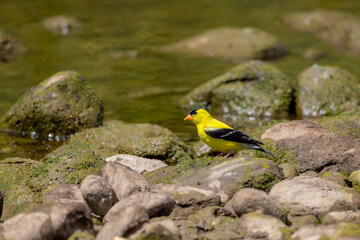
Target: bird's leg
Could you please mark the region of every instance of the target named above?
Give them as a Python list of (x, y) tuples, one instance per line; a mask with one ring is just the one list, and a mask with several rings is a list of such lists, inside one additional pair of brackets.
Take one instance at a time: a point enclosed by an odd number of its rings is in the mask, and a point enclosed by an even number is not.
[(221, 158), (221, 156), (223, 153), (224, 152), (220, 152), (219, 154), (214, 157), (217, 158)]
[(226, 158), (233, 153), (230, 153), (232, 152), (228, 153), (228, 154), (223, 157)]

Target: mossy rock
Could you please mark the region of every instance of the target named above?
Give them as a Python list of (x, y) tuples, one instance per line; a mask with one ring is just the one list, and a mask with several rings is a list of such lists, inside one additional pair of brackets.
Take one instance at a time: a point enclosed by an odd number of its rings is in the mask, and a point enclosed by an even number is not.
[(103, 157), (109, 157), (118, 154), (129, 154), (147, 158), (153, 158), (162, 160), (168, 164), (173, 165), (185, 159), (189, 159), (193, 156), (193, 151), (173, 133), (169, 130), (160, 126), (151, 124), (130, 124), (119, 121), (109, 121), (104, 124), (104, 126), (84, 130), (69, 140), (68, 145), (80, 145), (94, 151)]
[(306, 117), (314, 117), (328, 115), (335, 115), (347, 111), (360, 109), (360, 85), (358, 80), (351, 74), (345, 70), (338, 67), (322, 66), (315, 65), (305, 70), (300, 74), (298, 79), (297, 104), (297, 111), (299, 116)]
[(94, 127), (101, 125), (103, 118), (103, 106), (102, 101), (88, 85), (83, 76), (74, 71), (64, 71), (54, 75), (29, 90), (22, 96), (18, 100), (6, 115), (2, 122), (2, 128), (13, 129), (26, 132), (32, 132), (39, 134), (68, 135), (72, 134), (83, 128)]
[(350, 180), (354, 189), (360, 194), (360, 170), (356, 170), (358, 171), (354, 171), (349, 177), (349, 181)]
[(341, 185), (346, 186), (349, 181), (346, 176), (338, 172), (330, 171), (327, 172), (322, 174), (320, 177), (327, 180), (332, 181)]
[(91, 174), (98, 174), (99, 171), (102, 165), (106, 163), (100, 156), (96, 155), (93, 151), (87, 150), (79, 146), (74, 146), (64, 145), (51, 153), (43, 159), (44, 163), (39, 166), (28, 178), (26, 181), (26, 185), (35, 193), (40, 196), (46, 191), (52, 189), (52, 187), (59, 183), (68, 184), (80, 184), (85, 177)]
[(0, 189), (4, 194), (4, 206), (3, 210), (2, 219), (6, 219), (11, 217), (16, 214), (21, 212), (29, 207), (34, 201), (36, 197), (29, 188), (25, 184), (26, 179), (30, 176), (37, 167), (41, 165), (41, 162), (36, 161), (28, 159), (18, 158), (8, 158), (0, 161)]
[(0, 30), (0, 62), (4, 63), (7, 62), (14, 60), (20, 56), (24, 51), (24, 48), (18, 41), (14, 39), (14, 37)]
[(183, 55), (187, 55), (197, 57), (209, 57), (209, 55), (216, 58), (231, 60), (241, 60), (262, 59), (260, 60), (272, 59), (284, 56), (286, 54), (286, 50), (283, 44), (274, 36), (257, 28), (250, 27), (242, 28), (224, 27), (222, 28), (213, 29), (181, 41), (176, 43), (161, 47), (160, 50), (164, 52), (178, 53)]
[(197, 108), (211, 108), (213, 114), (225, 117), (230, 118), (234, 121), (244, 123), (255, 123), (264, 122), (278, 118), (287, 118), (289, 114), (292, 93), (292, 89), (290, 81), (282, 72), (272, 65), (258, 61), (253, 61), (248, 63), (237, 66), (221, 76), (217, 77), (198, 87), (181, 99), (180, 103), (183, 108), (189, 110)]
[(360, 112), (358, 111), (350, 111), (337, 115), (333, 116), (329, 116), (314, 120), (313, 121), (330, 130), (339, 134), (356, 138), (360, 138)]

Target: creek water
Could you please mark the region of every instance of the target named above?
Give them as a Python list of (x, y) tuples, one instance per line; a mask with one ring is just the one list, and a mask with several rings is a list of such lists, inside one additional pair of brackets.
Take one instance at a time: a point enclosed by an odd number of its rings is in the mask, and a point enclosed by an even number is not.
[[(360, 60), (347, 57), (311, 34), (293, 30), (282, 22), (281, 18), (284, 14), (292, 12), (320, 9), (336, 10), (346, 12), (360, 17), (360, 4), (358, 0), (343, 1), (339, 0), (276, 0), (272, 1), (258, 0), (187, 0), (178, 1), (158, 0), (104, 0), (100, 1), (90, 0), (78, 0), (74, 1), (64, 0), (35, 0), (31, 1), (17, 0), (0, 0), (0, 28), (17, 38), (26, 48), (25, 54), (13, 62), (0, 65), (0, 116), (1, 118), (24, 92), (58, 71), (67, 70), (75, 70), (85, 76), (90, 85), (103, 100), (105, 109), (105, 120), (117, 119), (132, 123), (139, 122), (154, 123), (169, 128), (185, 141), (196, 139), (196, 131), (192, 124), (183, 122), (185, 114), (178, 106), (178, 100), (193, 88), (232, 68), (236, 63), (219, 60), (210, 55), (206, 58), (197, 58), (168, 54), (161, 54), (156, 51), (157, 47), (178, 41), (212, 28), (227, 26), (239, 27), (254, 26), (266, 31), (278, 37), (288, 49), (288, 56), (272, 62), (294, 81), (302, 70), (314, 64), (339, 66), (349, 71), (360, 80)], [(82, 28), (76, 33), (66, 36), (55, 35), (43, 28), (42, 21), (46, 18), (55, 15), (69, 15), (82, 22)], [(300, 56), (307, 48), (315, 48), (325, 53), (324, 57), (316, 62), (306, 61)], [(129, 57), (117, 58), (117, 52), (137, 51)], [(6, 149), (9, 143), (2, 134), (0, 140), (0, 149)], [(26, 151), (18, 151), (11, 155), (26, 156)], [(0, 152), (0, 159), (9, 155)]]

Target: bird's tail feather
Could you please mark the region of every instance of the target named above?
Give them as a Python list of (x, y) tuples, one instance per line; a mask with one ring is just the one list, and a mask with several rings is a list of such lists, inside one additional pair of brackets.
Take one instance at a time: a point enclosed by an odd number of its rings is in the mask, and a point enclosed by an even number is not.
[(259, 146), (255, 145), (254, 146), (253, 144), (252, 149), (258, 150), (267, 154), (271, 156), (276, 158), (276, 155), (269, 151)]

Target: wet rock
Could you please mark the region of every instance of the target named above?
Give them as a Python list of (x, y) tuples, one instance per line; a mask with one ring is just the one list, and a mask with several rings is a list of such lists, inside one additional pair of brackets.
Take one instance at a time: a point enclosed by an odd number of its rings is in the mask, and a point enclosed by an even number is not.
[(180, 236), (180, 232), (178, 228), (173, 221), (169, 220), (155, 221), (154, 221), (144, 225), (131, 239), (162, 239), (173, 240), (177, 240), (181, 239)]
[(85, 203), (85, 201), (81, 194), (80, 186), (76, 184), (57, 184), (55, 187), (45, 193), (42, 198), (42, 202), (45, 203)]
[(3, 195), (3, 206), (2, 219), (7, 219), (13, 216), (20, 211), (24, 210), (28, 208), (32, 205), (35, 200), (35, 196), (33, 192), (29, 189), (26, 183), (26, 180), (39, 165), (41, 165), (41, 162), (28, 159), (20, 158), (7, 158), (0, 161), (0, 191)]
[(284, 164), (279, 164), (279, 167), (283, 169), (282, 170), (284, 177), (288, 178), (298, 176), (296, 175), (300, 175), (299, 174), (298, 170), (294, 164), (288, 163), (282, 163)]
[(185, 175), (183, 179), (179, 178), (177, 182), (187, 185), (195, 186), (199, 188), (208, 189), (212, 190), (219, 194), (222, 202), (225, 202), (232, 197), (235, 192), (244, 187), (252, 187), (266, 191), (270, 190), (271, 186), (281, 178), (282, 174), (279, 167), (272, 161), (264, 159), (254, 159), (250, 157), (237, 157), (226, 161), (216, 165), (207, 166), (194, 171), (193, 173)]
[(117, 200), (116, 195), (110, 184), (105, 181), (102, 177), (95, 175), (89, 175), (82, 181), (81, 186), (81, 194), (87, 203), (90, 208), (92, 213), (101, 217), (103, 217), (113, 205)]
[(24, 51), (24, 47), (12, 36), (2, 31), (0, 31), (0, 63), (4, 63), (12, 61), (19, 57)]
[(29, 240), (50, 240), (54, 239), (54, 233), (53, 235), (54, 230), (52, 224), (51, 218), (48, 214), (39, 212), (33, 212), (31, 213), (23, 214), (19, 214), (5, 221), (0, 227), (0, 237), (5, 239), (22, 240), (28, 239)]
[(45, 162), (38, 167), (26, 181), (27, 186), (31, 188), (32, 191), (42, 193), (43, 191), (52, 189), (57, 183), (66, 184), (80, 184), (85, 177), (91, 174), (97, 174), (102, 165), (106, 162), (100, 157), (90, 150), (85, 149), (79, 146), (64, 145), (52, 152), (41, 160)]
[(271, 59), (281, 57), (286, 54), (286, 50), (282, 43), (275, 37), (259, 29), (251, 27), (241, 28), (224, 27), (222, 28), (213, 29), (200, 34), (170, 45), (164, 46), (160, 49), (160, 51), (184, 54), (197, 57), (213, 57), (230, 60), (263, 59)]
[(181, 99), (180, 103), (182, 107), (188, 110), (192, 110), (196, 108), (207, 108), (211, 107), (212, 114), (225, 117), (225, 120), (250, 124), (258, 123), (275, 118), (287, 118), (290, 106), (292, 89), (290, 81), (282, 72), (272, 65), (258, 61), (253, 61), (237, 66), (226, 73), (213, 79), (198, 87)]
[(92, 231), (93, 229), (92, 219), (90, 210), (86, 203), (59, 203), (55, 204), (47, 205), (40, 207), (39, 211), (47, 213), (50, 216), (54, 232), (55, 239), (68, 239), (74, 232), (79, 231)]
[(327, 180), (332, 181), (340, 185), (347, 186), (346, 182), (347, 183), (348, 182), (347, 177), (342, 174), (338, 172), (334, 172), (330, 171), (321, 175), (320, 178), (326, 179)]
[(88, 149), (95, 152), (103, 157), (108, 157), (117, 154), (128, 154), (135, 155), (140, 157), (160, 159), (169, 164), (174, 164), (183, 159), (191, 158), (193, 151), (173, 133), (169, 130), (158, 125), (146, 124), (129, 124), (118, 121), (109, 121), (101, 127), (84, 130), (69, 140), (69, 144), (80, 144), (90, 146)]
[(221, 203), (220, 197), (212, 190), (207, 190), (192, 186), (177, 184), (159, 184), (152, 187), (153, 190), (166, 192), (172, 195), (177, 201), (177, 205), (172, 214), (174, 216), (187, 216), (193, 213), (198, 210), (208, 206), (219, 206)]
[(360, 238), (360, 232), (359, 230), (360, 226), (356, 224), (352, 223), (339, 223), (341, 224), (325, 225), (311, 225), (305, 226), (297, 230), (291, 237), (291, 239), (311, 240), (332, 239), (355, 240)]
[(283, 240), (287, 239), (285, 234), (283, 233), (287, 226), (282, 222), (278, 219), (270, 216), (257, 213), (249, 213), (242, 216), (238, 221), (237, 226), (241, 229), (245, 231), (245, 239), (266, 239), (279, 240)]
[(360, 19), (349, 14), (336, 11), (317, 10), (307, 12), (291, 13), (284, 17), (284, 21), (289, 24), (293, 28), (302, 31), (310, 32), (316, 35), (317, 37), (326, 42), (335, 48), (351, 57), (358, 57), (360, 54), (360, 46), (359, 41), (360, 37)]
[(149, 217), (146, 210), (142, 207), (137, 205), (133, 205), (125, 208), (121, 211), (117, 212), (111, 219), (111, 221), (107, 222), (97, 236), (95, 240), (110, 240), (116, 237), (127, 237), (131, 234), (134, 233), (141, 228), (143, 224), (149, 220)]
[(263, 214), (272, 216), (280, 219), (286, 222), (286, 213), (281, 210), (277, 202), (275, 201), (268, 195), (264, 192), (256, 189), (248, 188), (244, 188), (235, 193), (232, 199), (228, 202), (226, 204), (224, 208), (233, 213), (237, 216), (240, 217), (245, 214), (257, 211), (261, 212)]
[(77, 31), (81, 28), (81, 24), (79, 21), (72, 17), (63, 15), (57, 15), (59, 16), (54, 16), (47, 18), (43, 20), (43, 25), (46, 29), (55, 34), (62, 35), (68, 35), (73, 33)]
[(360, 85), (356, 78), (348, 72), (338, 67), (323, 66), (313, 65), (313, 66), (305, 70), (299, 75), (298, 80), (299, 89), (297, 95), (297, 105), (298, 115), (304, 117), (314, 117), (322, 115), (335, 115), (347, 111), (360, 109)]
[(148, 183), (143, 176), (130, 168), (114, 162), (109, 162), (104, 165), (100, 170), (100, 174), (112, 187), (119, 201), (130, 196), (132, 194), (138, 192), (147, 191), (151, 190)]
[(302, 58), (309, 61), (315, 61), (321, 59), (324, 55), (325, 54), (321, 51), (317, 49), (311, 48), (307, 49), (306, 49), (302, 55)]
[(360, 193), (360, 170), (355, 170), (357, 171), (352, 172), (350, 176), (349, 175), (349, 180), (350, 180), (354, 189), (359, 193)]
[(330, 171), (346, 173), (350, 173), (360, 168), (360, 163), (358, 160), (360, 156), (360, 139), (343, 136), (332, 132), (318, 125), (308, 121), (303, 120), (301, 121), (293, 121), (285, 123), (281, 123), (274, 126), (267, 130), (262, 136), (262, 140), (269, 144), (267, 148), (279, 157), (276, 161), (293, 163), (297, 166), (300, 172), (305, 172), (310, 170), (322, 173)]
[(360, 225), (360, 211), (333, 211), (335, 212), (330, 212), (325, 215), (322, 219), (321, 222), (325, 224), (332, 224), (344, 222), (352, 222), (357, 224)]
[(317, 216), (319, 219), (327, 213), (333, 211), (357, 210), (360, 205), (360, 197), (354, 190), (335, 183), (330, 181), (315, 177), (308, 177), (300, 176), (292, 179), (284, 180), (274, 185), (269, 194), (274, 199), (278, 202), (283, 205), (284, 208), (294, 215), (307, 215), (311, 214)]
[(111, 219), (119, 212), (123, 211), (127, 206), (136, 205), (142, 206), (147, 212), (150, 218), (155, 217), (166, 216), (170, 215), (176, 204), (176, 203), (172, 196), (166, 193), (158, 192), (139, 192), (121, 200), (117, 203), (108, 211), (103, 220), (104, 223), (112, 221)]
[(70, 71), (63, 71), (55, 74), (29, 90), (19, 99), (2, 120), (3, 128), (19, 130), (19, 131), (32, 132), (35, 134), (47, 134), (55, 140), (61, 136), (65, 135), (69, 135), (81, 129), (98, 126), (102, 124), (103, 116), (103, 105), (101, 100), (88, 85), (83, 76), (76, 72)]
[(106, 162), (114, 162), (119, 163), (125, 166), (127, 166), (136, 171), (139, 173), (144, 174), (148, 172), (156, 170), (160, 168), (168, 166), (168, 165), (161, 161), (156, 159), (152, 159), (139, 157), (133, 155), (125, 154), (119, 154), (105, 159)]

